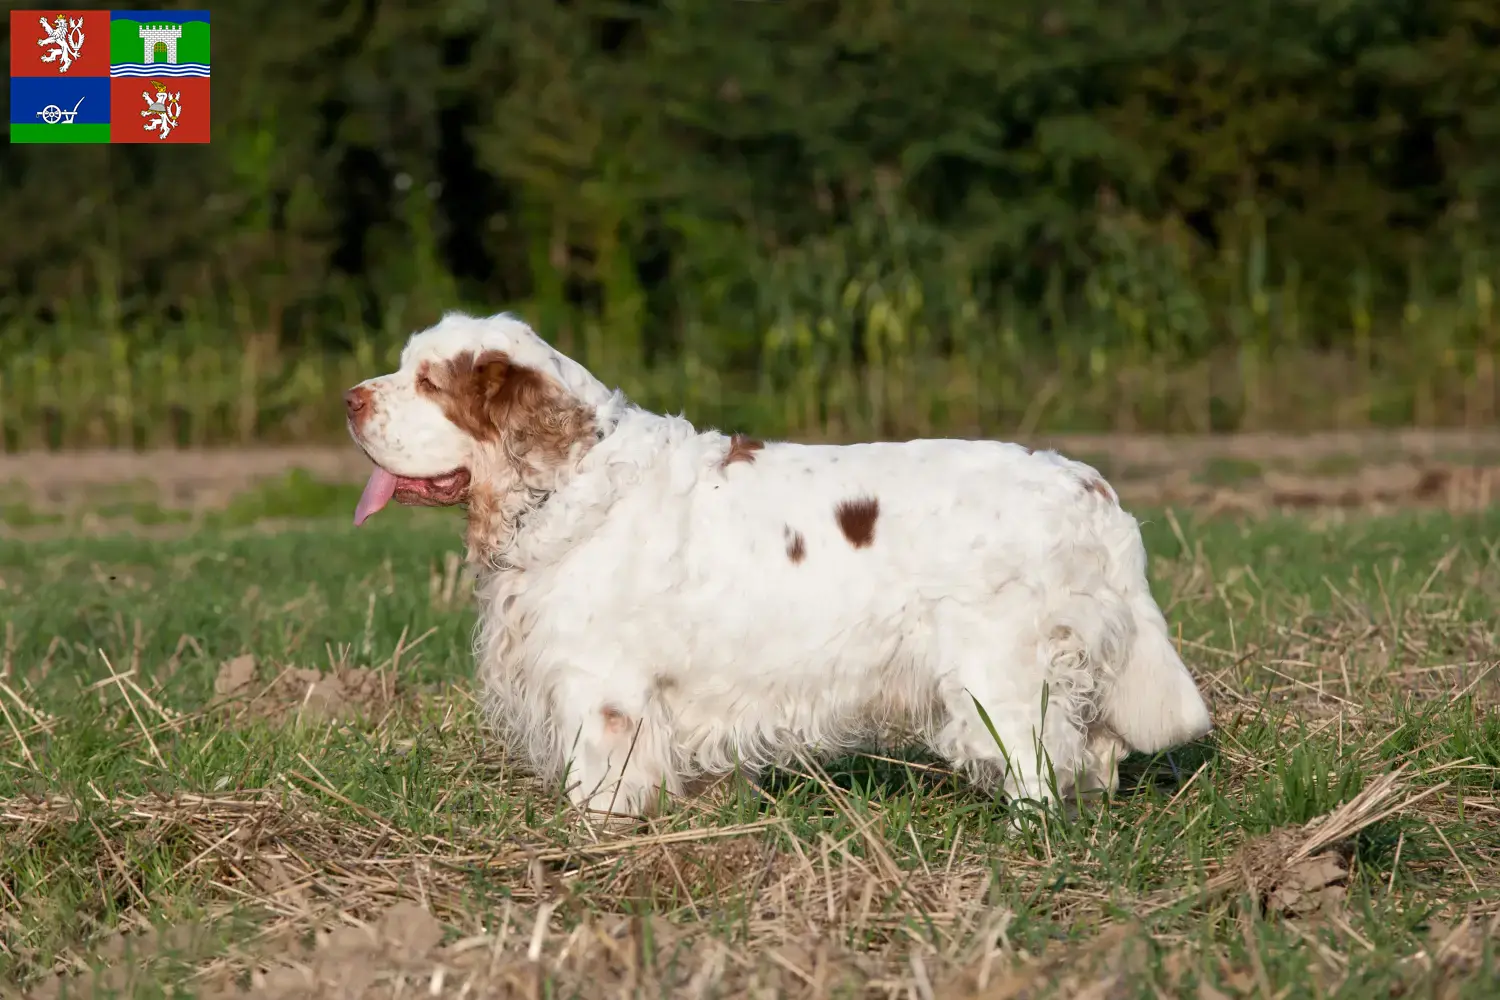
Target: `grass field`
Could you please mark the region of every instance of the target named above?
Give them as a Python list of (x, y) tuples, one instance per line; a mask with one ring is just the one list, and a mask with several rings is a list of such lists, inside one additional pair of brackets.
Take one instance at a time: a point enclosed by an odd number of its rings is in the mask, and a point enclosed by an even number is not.
[(898, 751), (781, 771), (761, 790), (737, 784), (648, 825), (609, 829), (580, 820), (493, 748), (476, 717), (468, 639), (472, 621), (454, 512), (399, 509), (356, 531), (347, 522), (357, 489), (329, 486), (289, 501), (285, 490), (245, 494), (225, 514), (170, 531), (82, 538), (61, 530), (0, 542), (0, 601), (7, 607), (0, 694), (0, 981), (41, 996), (75, 995), (464, 996), (1260, 997), (1492, 996), (1500, 965), (1500, 512), (1233, 518), (1142, 510), (1156, 592), (1213, 707), (1217, 730), (1207, 741), (1156, 759), (1130, 759), (1116, 800), (1011, 833), (1004, 806), (977, 796), (928, 759)]

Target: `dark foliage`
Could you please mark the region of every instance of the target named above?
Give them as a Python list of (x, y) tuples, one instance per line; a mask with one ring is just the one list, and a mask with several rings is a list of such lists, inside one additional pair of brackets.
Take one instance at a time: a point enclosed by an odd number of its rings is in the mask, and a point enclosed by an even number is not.
[(426, 321), (444, 307), (527, 305), (542, 322), (593, 316), (639, 358), (672, 351), (695, 320), (714, 328), (717, 349), (751, 355), (760, 326), (796, 297), (824, 248), (869, 247), (871, 226), (903, 234), (884, 241), (921, 268), (963, 269), (988, 307), (1071, 295), (1110, 252), (1108, 219), (1125, 214), (1138, 229), (1132, 247), (1184, 244), (1204, 274), (1233, 268), (1253, 229), (1282, 264), (1294, 260), (1313, 305), (1347, 314), (1351, 273), (1365, 273), (1376, 295), (1403, 301), (1414, 260), (1436, 281), (1466, 241), (1491, 244), (1500, 197), (1500, 6), (1486, 0), (820, 0), (547, 0), (309, 3), (226, 0), (213, 7), (213, 144), (203, 147), (8, 146), (0, 150), (0, 272), (10, 280), (3, 308), (37, 330), (84, 297), (108, 296), (119, 324), (164, 330), (206, 301), (240, 303), (246, 324), (292, 345), (339, 346), (354, 329)]

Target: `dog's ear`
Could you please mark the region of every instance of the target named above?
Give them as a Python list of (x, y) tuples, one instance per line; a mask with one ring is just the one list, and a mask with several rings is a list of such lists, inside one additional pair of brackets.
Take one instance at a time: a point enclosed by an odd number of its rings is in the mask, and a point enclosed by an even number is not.
[(454, 362), (455, 402), (454, 420), (477, 440), (499, 445), (511, 460), (537, 472), (564, 462), (576, 445), (593, 441), (594, 415), (559, 384), (540, 371), (514, 362), (510, 356), (500, 351), (490, 351)]
[(495, 443), (504, 440), (510, 433), (515, 414), (523, 404), (533, 401), (542, 390), (532, 372), (516, 363), (502, 351), (488, 351), (477, 355), (465, 352), (449, 360), (446, 366), (444, 407), (450, 419), (478, 442)]
[(536, 389), (526, 390), (524, 383), (528, 382), (525, 369), (515, 365), (506, 353), (491, 350), (474, 358), (465, 379), (465, 406), (475, 437), (481, 440), (492, 441), (504, 438), (517, 398), (524, 393), (534, 393)]

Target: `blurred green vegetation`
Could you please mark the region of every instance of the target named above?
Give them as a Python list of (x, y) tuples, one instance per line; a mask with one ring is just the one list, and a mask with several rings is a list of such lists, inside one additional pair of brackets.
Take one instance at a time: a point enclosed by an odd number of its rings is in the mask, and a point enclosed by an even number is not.
[(213, 8), (213, 144), (181, 147), (0, 147), (0, 272), (14, 282), (0, 298), (0, 443), (5, 448), (241, 443), (340, 436), (339, 391), (390, 365), (403, 338), (450, 308), (515, 309), (559, 346), (647, 404), (717, 425), (802, 437), (1093, 428), (1191, 430), (1493, 423), (1497, 409), (1495, 288), (1500, 272), (1500, 6), (1480, 0), (1268, 0), (1252, 5), (1159, 0), (812, 0), (803, 4), (720, 0), (550, 0), (275, 4), (229, 0)]

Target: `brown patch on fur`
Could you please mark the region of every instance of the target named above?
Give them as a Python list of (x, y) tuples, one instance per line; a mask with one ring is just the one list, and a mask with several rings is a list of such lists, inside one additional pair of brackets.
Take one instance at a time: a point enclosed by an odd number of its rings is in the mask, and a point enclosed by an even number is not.
[(869, 497), (862, 497), (857, 499), (841, 501), (835, 508), (835, 517), (843, 533), (853, 547), (858, 548), (868, 547), (873, 541), (875, 523), (879, 514), (879, 504), (877, 499)]
[(443, 362), (423, 363), (416, 372), (416, 390), (440, 405), (448, 419), (478, 442), (494, 447), (487, 463), (503, 463), (511, 475), (498, 483), (489, 473), (479, 469), (467, 495), (469, 560), (484, 563), (505, 545), (515, 529), (517, 517), (528, 506), (518, 499), (525, 490), (546, 491), (556, 486), (556, 473), (566, 464), (579, 458), (594, 442), (595, 424), (592, 412), (541, 372), (516, 363), (503, 351), (493, 350), (477, 354), (465, 351)]
[(418, 372), (417, 389), (440, 403), (449, 419), (479, 442), (502, 443), (512, 460), (526, 459), (533, 467), (562, 461), (576, 444), (586, 441), (594, 431), (593, 415), (541, 372), (515, 363), (503, 351), (491, 350), (477, 356), (464, 351), (441, 365), (424, 365)]
[(755, 453), (765, 447), (764, 442), (738, 434), (733, 434), (730, 439), (729, 447), (720, 465), (720, 469), (725, 469), (730, 465), (737, 462), (743, 462), (753, 464), (756, 458)]
[(607, 706), (601, 710), (606, 733), (617, 736), (629, 733), (632, 728), (632, 722), (626, 714), (611, 706)]
[(443, 390), (433, 378), (434, 368), (431, 362), (424, 361), (419, 364), (415, 377), (415, 387), (419, 393), (430, 398), (437, 399), (442, 395)]
[(1103, 479), (1093, 478), (1083, 483), (1083, 489), (1113, 503), (1118, 503), (1117, 498), (1113, 490)]
[(472, 485), (467, 501), (466, 548), (469, 561), (478, 564), (488, 559), (497, 549), (513, 523), (513, 519), (507, 517), (502, 497), (493, 489), (482, 483)]
[(801, 533), (787, 526), (784, 530), (787, 556), (793, 564), (800, 564), (805, 557), (806, 553), (805, 539)]

